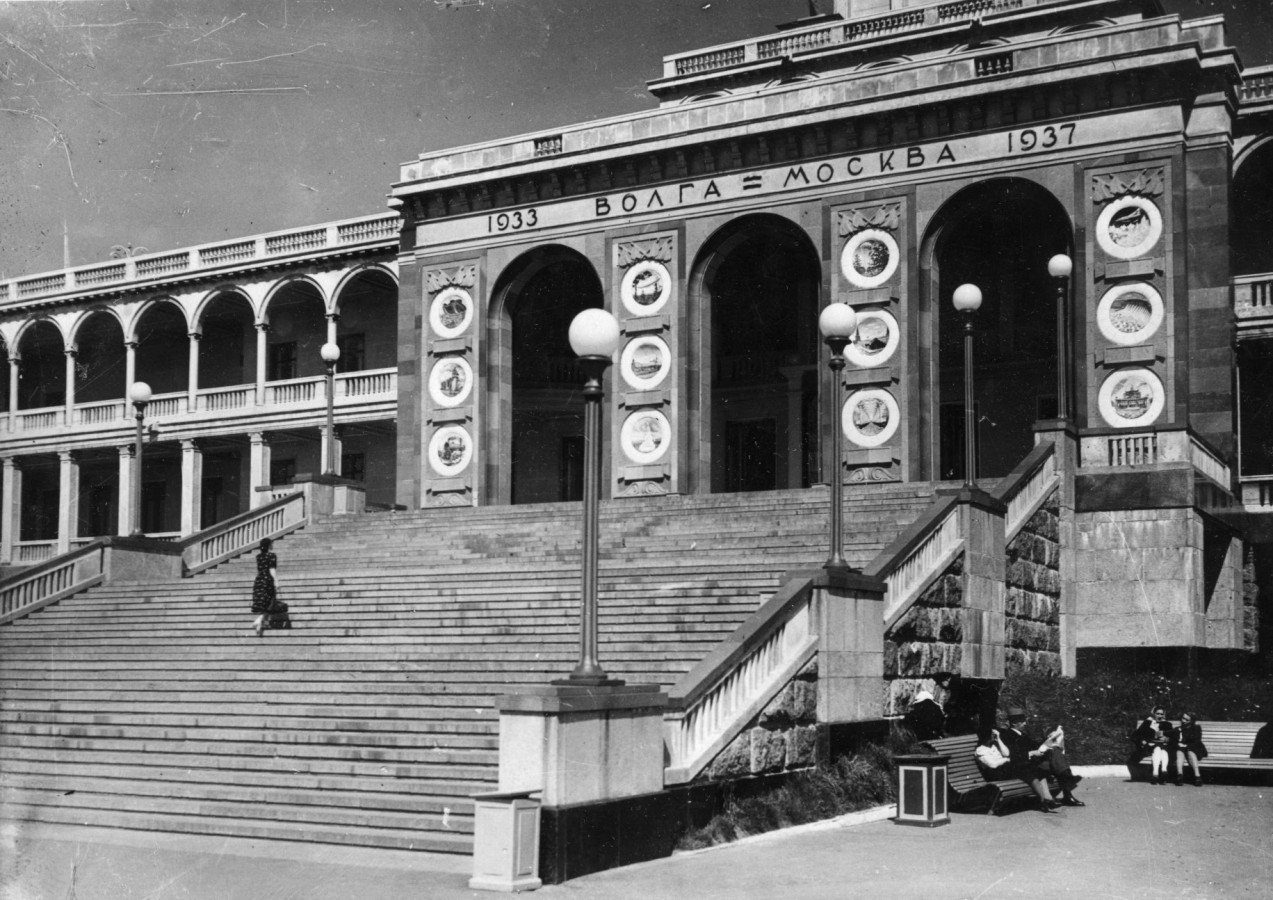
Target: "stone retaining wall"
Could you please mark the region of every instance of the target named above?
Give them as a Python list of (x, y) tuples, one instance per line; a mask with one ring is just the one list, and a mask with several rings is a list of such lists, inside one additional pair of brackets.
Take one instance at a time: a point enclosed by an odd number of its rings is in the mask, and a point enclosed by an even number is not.
[(932, 679), (936, 676), (960, 672), (963, 629), (961, 610), (963, 595), (963, 559), (962, 554), (927, 588), (886, 634), (884, 649), (884, 716), (893, 717), (905, 714), (914, 696), (922, 689), (932, 690)]
[(817, 734), (817, 689), (818, 669), (816, 658), (803, 668), (778, 694), (760, 714), (718, 755), (697, 780), (719, 781), (812, 767), (816, 762)]
[(1005, 608), (1005, 675), (1035, 674), (1055, 677), (1061, 675), (1060, 634), (1060, 598), (1061, 594), (1058, 492), (1053, 492), (1007, 547), (1007, 570)]

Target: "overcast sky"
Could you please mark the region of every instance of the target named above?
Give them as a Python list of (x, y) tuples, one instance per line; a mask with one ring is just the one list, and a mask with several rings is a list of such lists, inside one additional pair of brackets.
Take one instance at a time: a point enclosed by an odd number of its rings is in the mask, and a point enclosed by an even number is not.
[[(0, 278), (61, 268), (63, 220), (69, 229), (71, 265), (106, 259), (113, 244), (130, 244), (154, 251), (384, 211), (386, 194), (400, 164), (422, 152), (653, 107), (644, 82), (660, 74), (662, 55), (759, 34), (807, 13), (808, 0), (457, 0), (329, 0), (71, 0), (67, 2), (0, 2)], [(1164, 0), (1168, 10), (1190, 17), (1223, 11), (1230, 19), (1229, 35), (1249, 67), (1273, 61), (1272, 0)]]

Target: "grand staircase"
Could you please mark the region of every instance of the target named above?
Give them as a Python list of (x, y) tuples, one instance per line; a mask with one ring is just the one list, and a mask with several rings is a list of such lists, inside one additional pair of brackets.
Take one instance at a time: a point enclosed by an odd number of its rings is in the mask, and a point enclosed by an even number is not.
[[(495, 788), (498, 727), (493, 701), (508, 690), (567, 674), (577, 658), (580, 509), (575, 503), (370, 514), (321, 520), (277, 543), (281, 596), (291, 605), (295, 628), (255, 637), (249, 630), (254, 557), (243, 556), (194, 578), (162, 583), (106, 584), (0, 628), (0, 816), (10, 819), (460, 853), (471, 850), (472, 794)], [(759, 605), (788, 569), (820, 565), (827, 555), (827, 493), (808, 490), (604, 503), (601, 518), (600, 656), (607, 673), (634, 682), (671, 685)], [(874, 485), (847, 491), (845, 545), (850, 564), (863, 565), (911, 521), (932, 497), (929, 485)]]

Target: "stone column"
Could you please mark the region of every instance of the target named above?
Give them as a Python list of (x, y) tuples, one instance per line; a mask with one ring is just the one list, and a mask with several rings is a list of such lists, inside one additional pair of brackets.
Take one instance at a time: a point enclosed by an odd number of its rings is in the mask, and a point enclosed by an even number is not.
[[(337, 476), (342, 475), (341, 466), (341, 461), (343, 450), (343, 443), (341, 439), (341, 431), (338, 426), (334, 431), (333, 439), (331, 443), (334, 454), (334, 459), (329, 469)], [(328, 454), (329, 450), (325, 427), (320, 427), (320, 467), (319, 471), (325, 473), (329, 471), (328, 460)]]
[(257, 487), (268, 486), (271, 459), (268, 435), (263, 432), (254, 432), (249, 435), (251, 444), (250, 455), (250, 472), (248, 489), (251, 493), (249, 499), (249, 509), (255, 509), (264, 502), (265, 494), (256, 490)]
[(814, 582), (814, 605), (818, 642), (818, 663), (817, 720), (821, 729), (845, 724), (878, 721), (884, 716), (884, 626), (883, 603), (885, 584), (882, 579), (854, 572), (826, 569)]
[(70, 552), (72, 540), (77, 536), (78, 521), (79, 470), (77, 461), (71, 450), (63, 450), (58, 453), (60, 466), (59, 489), (59, 521), (56, 554)]
[(136, 353), (138, 342), (134, 340), (125, 342), (126, 353), (125, 396), (127, 398), (128, 392), (136, 379)]
[(256, 324), (257, 333), (256, 364), (256, 404), (262, 407), (265, 403), (266, 390), (268, 341), (269, 325), (265, 323)]
[(132, 443), (118, 447), (119, 457), (118, 482), (117, 496), (118, 500), (118, 535), (125, 536), (131, 534), (132, 524), (131, 513), (132, 493), (131, 489), (132, 469), (132, 464), (134, 456), (134, 448)]
[(65, 373), (65, 425), (70, 426), (74, 425), (74, 408), (76, 400), (76, 369), (77, 349), (69, 347), (64, 350), (66, 356)]
[(340, 318), (340, 313), (329, 313), (326, 315), (327, 325), (327, 336), (326, 341), (333, 344), (337, 342), (337, 324)]
[(13, 548), (20, 535), (22, 480), (22, 474), (15, 457), (7, 456), (0, 460), (2, 467), (0, 487), (0, 563), (9, 564), (13, 562)]
[(959, 491), (961, 525), (965, 540), (962, 603), (961, 675), (968, 678), (1001, 679), (1005, 676), (1005, 612), (1006, 606), (1005, 505), (986, 492), (977, 489)]
[(19, 394), (20, 358), (15, 355), (9, 357), (10, 374), (9, 391), (9, 431), (14, 430), (14, 421), (18, 410)]
[(202, 488), (202, 449), (199, 441), (192, 439), (182, 439), (181, 443), (182, 453), (182, 504), (181, 535), (186, 536), (201, 530)]
[(201, 339), (201, 332), (189, 332), (188, 392), (187, 410), (192, 413), (197, 410), (199, 371), (199, 343)]

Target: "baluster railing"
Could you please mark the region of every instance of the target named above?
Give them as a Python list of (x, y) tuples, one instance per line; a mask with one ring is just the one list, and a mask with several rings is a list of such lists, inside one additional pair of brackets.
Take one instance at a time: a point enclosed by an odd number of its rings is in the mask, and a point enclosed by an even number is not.
[(1011, 541), (1048, 496), (1052, 493), (1060, 481), (1054, 444), (1046, 442), (1035, 447), (1015, 470), (1000, 481), (993, 493), (997, 498), (1006, 503), (1005, 536), (1007, 541)]
[[(18, 572), (0, 582), (0, 624), (27, 615), (56, 601), (103, 582), (103, 545), (95, 542), (88, 545)], [(40, 542), (47, 545), (51, 556), (54, 542)], [(18, 546), (34, 546), (33, 542)]]
[(303, 491), (298, 491), (231, 518), (187, 538), (180, 543), (184, 567), (187, 574), (195, 574), (252, 549), (264, 538), (274, 539), (306, 525), (309, 506), (307, 494)]
[(864, 571), (868, 575), (883, 578), (887, 586), (884, 615), (886, 625), (893, 622), (904, 613), (921, 593), (965, 548), (958, 497), (949, 495), (937, 498), (915, 522), (877, 555)]

